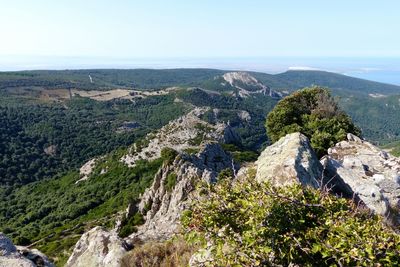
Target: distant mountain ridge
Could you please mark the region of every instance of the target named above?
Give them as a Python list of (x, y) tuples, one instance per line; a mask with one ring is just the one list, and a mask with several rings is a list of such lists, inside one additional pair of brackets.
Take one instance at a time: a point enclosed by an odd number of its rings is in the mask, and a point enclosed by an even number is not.
[(0, 89), (28, 86), (41, 86), (45, 88), (74, 88), (88, 90), (94, 90), (116, 88), (130, 88), (159, 89), (174, 86), (200, 86), (208, 82), (218, 76), (222, 76), (228, 73), (247, 73), (263, 84), (274, 90), (280, 91), (285, 90), (293, 91), (314, 84), (340, 90), (356, 92), (366, 94), (400, 94), (400, 86), (370, 81), (330, 72), (322, 71), (296, 70), (290, 70), (286, 72), (274, 75), (260, 72), (254, 72), (232, 71), (212, 69), (92, 69), (87, 69), (83, 70), (44, 70), (9, 72), (0, 72)]

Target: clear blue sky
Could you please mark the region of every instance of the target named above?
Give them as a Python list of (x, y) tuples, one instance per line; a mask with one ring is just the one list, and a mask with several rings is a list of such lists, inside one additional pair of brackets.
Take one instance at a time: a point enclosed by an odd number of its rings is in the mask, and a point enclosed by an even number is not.
[(400, 57), (400, 1), (396, 0), (318, 0), (235, 0), (129, 0), (48, 0), (23, 1), (17, 0), (0, 0), (0, 56), (78, 56), (123, 58), (192, 57), (268, 57), (272, 56), (327, 57), (331, 56), (358, 57)]

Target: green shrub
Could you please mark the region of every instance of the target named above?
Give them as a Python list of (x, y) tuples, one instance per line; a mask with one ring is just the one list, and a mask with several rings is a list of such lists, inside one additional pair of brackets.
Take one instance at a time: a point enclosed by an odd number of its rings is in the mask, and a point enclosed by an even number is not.
[(190, 155), (194, 155), (198, 153), (200, 150), (200, 148), (187, 148), (183, 151), (186, 153)]
[(167, 147), (166, 147), (161, 150), (161, 157), (167, 164), (171, 164), (175, 159), (178, 154), (174, 149)]
[(347, 133), (352, 133), (356, 135), (361, 135), (360, 131), (352, 122), (349, 116), (342, 112), (328, 90), (320, 87), (311, 87), (296, 92), (280, 101), (271, 112), (267, 115), (266, 127), (268, 135), (273, 143), (289, 133), (300, 132), (306, 135), (310, 140), (311, 144), (319, 157), (326, 154), (327, 149), (336, 143), (345, 139)]
[(173, 172), (169, 173), (167, 177), (164, 181), (164, 184), (168, 192), (172, 192), (172, 191), (175, 186), (177, 182), (177, 174)]
[(137, 227), (135, 226), (142, 225), (145, 221), (142, 214), (138, 212), (131, 216), (130, 218), (126, 219), (122, 222), (122, 226), (118, 234), (119, 234), (119, 236), (123, 238), (128, 236), (133, 233), (137, 231)]
[(208, 248), (211, 252), (211, 257), (206, 266), (364, 266), (400, 266), (400, 236), (383, 224), (381, 218), (358, 208), (349, 200), (338, 198), (325, 192), (309, 188), (303, 188), (299, 185), (278, 188), (268, 184), (259, 184), (254, 181), (240, 181), (232, 185), (230, 179), (225, 179), (215, 185), (204, 185), (208, 193), (203, 201), (197, 201), (189, 212), (185, 212), (182, 218), (182, 224), (186, 232), (188, 240), (203, 241), (203, 248)]
[(227, 169), (223, 169), (218, 175), (217, 180), (219, 181), (223, 179), (231, 178), (233, 175), (233, 170), (230, 168), (225, 168)]

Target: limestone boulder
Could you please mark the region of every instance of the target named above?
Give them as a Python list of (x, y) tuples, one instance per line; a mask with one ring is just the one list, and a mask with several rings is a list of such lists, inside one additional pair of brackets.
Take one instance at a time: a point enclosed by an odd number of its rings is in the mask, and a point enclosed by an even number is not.
[(339, 192), (349, 197), (353, 197), (357, 201), (361, 201), (369, 208), (376, 213), (388, 218), (398, 225), (400, 221), (399, 215), (400, 205), (400, 159), (393, 156), (368, 142), (361, 139), (349, 133), (346, 141), (340, 142), (328, 150), (328, 155), (321, 159), (321, 162), (324, 166), (326, 173), (330, 180), (329, 184), (335, 192)]
[(264, 150), (256, 162), (257, 171), (256, 175), (256, 179), (258, 182), (269, 181), (278, 186), (288, 185), (298, 183), (316, 188), (320, 187), (320, 182), (322, 178), (322, 166), (313, 150), (307, 137), (300, 133), (293, 133), (285, 136)]
[(0, 232), (0, 267), (9, 267), (13, 266), (18, 267), (53, 267), (54, 265), (50, 262), (46, 256), (39, 251), (35, 249), (32, 250), (25, 247), (19, 246), (15, 246), (12, 242), (7, 236)]
[(122, 259), (128, 250), (128, 246), (124, 240), (118, 237), (117, 233), (113, 231), (107, 231), (101, 227), (96, 227), (82, 235), (82, 236), (75, 246), (72, 254), (68, 260), (66, 267), (114, 267), (121, 266)]

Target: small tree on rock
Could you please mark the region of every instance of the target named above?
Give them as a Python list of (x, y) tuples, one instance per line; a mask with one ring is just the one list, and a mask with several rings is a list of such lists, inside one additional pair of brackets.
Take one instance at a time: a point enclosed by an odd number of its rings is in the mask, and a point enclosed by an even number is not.
[(306, 88), (296, 92), (280, 101), (270, 113), (268, 114), (266, 124), (267, 133), (272, 142), (275, 142), (285, 135), (296, 132), (300, 132), (306, 135), (310, 140), (311, 144), (319, 157), (326, 154), (327, 149), (336, 143), (345, 139), (348, 132), (359, 136), (361, 133), (360, 129), (354, 125), (350, 117), (342, 111), (330, 93), (328, 89), (315, 86), (316, 87)]

